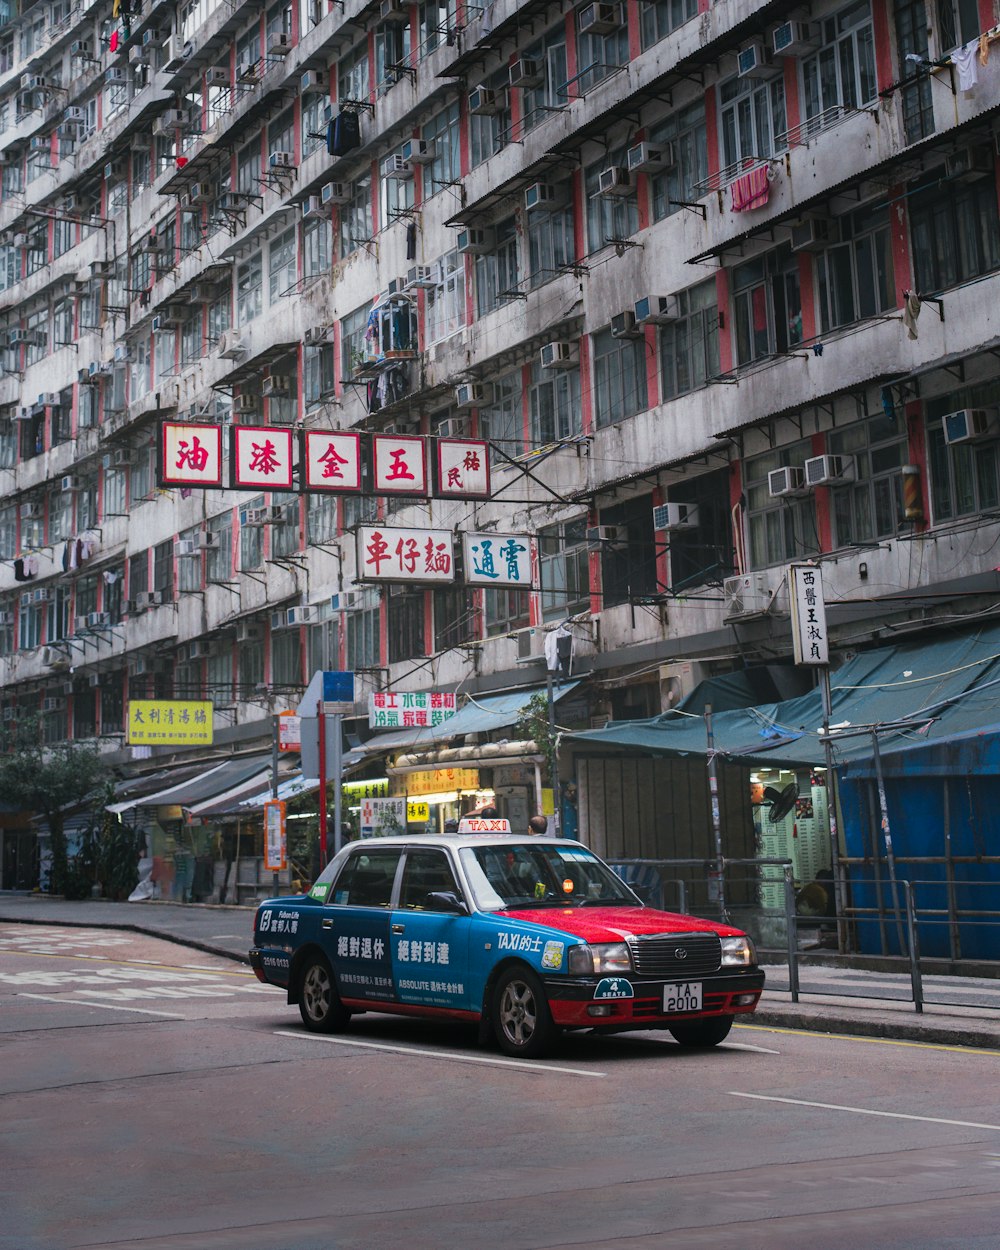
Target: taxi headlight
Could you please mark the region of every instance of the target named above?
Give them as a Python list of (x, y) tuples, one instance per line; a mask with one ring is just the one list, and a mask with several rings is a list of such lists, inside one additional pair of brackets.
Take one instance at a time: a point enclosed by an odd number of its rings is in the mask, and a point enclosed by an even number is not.
[(624, 943), (604, 943), (606, 944), (580, 945), (571, 948), (568, 954), (568, 969), (571, 975), (598, 975), (613, 974), (631, 971), (631, 961), (628, 946)]
[(756, 956), (754, 947), (750, 938), (744, 935), (739, 937), (726, 937), (721, 939), (721, 967), (749, 967), (756, 964)]

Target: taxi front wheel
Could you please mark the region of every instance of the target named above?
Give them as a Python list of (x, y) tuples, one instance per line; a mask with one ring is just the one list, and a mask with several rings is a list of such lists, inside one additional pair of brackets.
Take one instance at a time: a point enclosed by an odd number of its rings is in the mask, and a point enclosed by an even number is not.
[(708, 1048), (719, 1044), (729, 1035), (733, 1022), (733, 1016), (719, 1016), (700, 1021), (678, 1024), (668, 1029), (681, 1046), (691, 1048)]
[(305, 1026), (311, 1031), (322, 1033), (338, 1032), (345, 1028), (351, 1015), (343, 1006), (336, 988), (329, 962), (322, 956), (312, 956), (303, 970), (299, 996), (300, 1013)]
[(506, 1054), (519, 1057), (539, 1057), (550, 1049), (558, 1031), (552, 1020), (542, 984), (532, 971), (524, 967), (511, 967), (501, 975), (494, 991), (492, 1017), (495, 1035), (499, 1046)]

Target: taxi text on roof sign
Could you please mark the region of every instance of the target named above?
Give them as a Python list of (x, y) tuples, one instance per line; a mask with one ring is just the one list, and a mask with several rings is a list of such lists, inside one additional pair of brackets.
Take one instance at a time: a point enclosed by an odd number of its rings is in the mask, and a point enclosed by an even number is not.
[(211, 745), (213, 741), (213, 705), (211, 701), (195, 700), (131, 700), (128, 705), (127, 740), (128, 745)]
[(511, 823), (507, 818), (464, 818), (459, 821), (458, 832), (464, 834), (508, 834), (512, 832)]

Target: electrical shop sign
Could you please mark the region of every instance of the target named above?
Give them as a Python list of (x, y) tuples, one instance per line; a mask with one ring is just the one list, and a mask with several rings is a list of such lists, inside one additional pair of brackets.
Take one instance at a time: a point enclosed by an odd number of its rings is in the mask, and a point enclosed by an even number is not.
[(431, 691), (418, 692), (377, 692), (369, 695), (369, 724), (371, 729), (390, 729), (412, 727), (429, 727), (439, 724), (455, 715), (457, 708), (456, 694)]
[(463, 534), (463, 558), (465, 583), (472, 585), (498, 585), (531, 588), (531, 550), (529, 536), (524, 534), (500, 534), (488, 532)]
[(165, 487), (177, 486), (222, 488), (223, 482), (222, 427), (215, 425), (169, 422), (162, 422), (159, 448), (160, 456), (160, 484)]
[(823, 666), (829, 664), (829, 651), (821, 568), (816, 564), (789, 565), (788, 571), (794, 662), (798, 665)]
[(359, 492), (362, 486), (361, 441), (357, 433), (310, 430), (304, 432), (301, 462), (304, 466), (304, 485), (306, 490), (318, 492)]
[(211, 701), (193, 700), (131, 700), (128, 706), (127, 729), (127, 744), (132, 745), (211, 745), (213, 741), (213, 705)]
[(455, 577), (454, 538), (450, 530), (414, 529), (370, 525), (357, 527), (357, 556), (358, 580), (375, 582), (426, 583), (451, 583)]

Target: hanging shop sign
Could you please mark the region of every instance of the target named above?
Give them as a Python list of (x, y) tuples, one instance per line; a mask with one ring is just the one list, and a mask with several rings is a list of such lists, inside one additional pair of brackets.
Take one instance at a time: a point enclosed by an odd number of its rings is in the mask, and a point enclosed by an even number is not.
[(407, 823), (428, 823), (430, 816), (430, 807), (429, 803), (421, 801), (407, 801)]
[(429, 692), (378, 692), (369, 695), (369, 724), (372, 729), (411, 727), (426, 727), (436, 725), (455, 715), (458, 706), (455, 693)]
[(524, 534), (464, 533), (463, 538), (464, 576), (466, 584), (518, 586), (531, 589), (531, 550), (529, 536)]
[(277, 872), (283, 871), (287, 863), (286, 802), (281, 800), (270, 800), (264, 803), (264, 867), (266, 871)]
[(359, 492), (362, 486), (361, 441), (357, 433), (308, 430), (304, 432), (301, 459), (304, 469), (304, 488), (309, 491)]
[(129, 700), (127, 719), (127, 745), (211, 745), (213, 741), (213, 705), (211, 701), (195, 700)]
[(815, 565), (801, 564), (788, 566), (794, 663), (798, 665), (824, 666), (830, 663), (821, 567)]
[(159, 483), (164, 486), (214, 487), (221, 488), (223, 484), (222, 427), (217, 425), (163, 422), (161, 426)]
[(411, 797), (429, 794), (451, 793), (457, 791), (479, 791), (480, 785), (478, 769), (458, 768), (446, 768), (423, 771), (417, 771), (407, 774), (405, 781), (407, 793)]
[(437, 439), (437, 472), (436, 495), (443, 497), (488, 499), (490, 494), (489, 444), (482, 440), (454, 439)]
[(362, 800), (359, 815), (360, 837), (388, 836), (406, 832), (406, 807), (407, 801), (405, 797), (395, 798), (366, 798)]
[(455, 576), (454, 539), (451, 531), (370, 526), (359, 526), (357, 532), (357, 553), (358, 581), (420, 583), (453, 581)]
[(293, 450), (293, 431), (289, 429), (237, 425), (232, 428), (231, 486), (235, 488), (287, 491), (293, 489), (294, 479)]
[(428, 485), (425, 440), (419, 436), (374, 434), (371, 440), (374, 493), (379, 494), (429, 495)]

